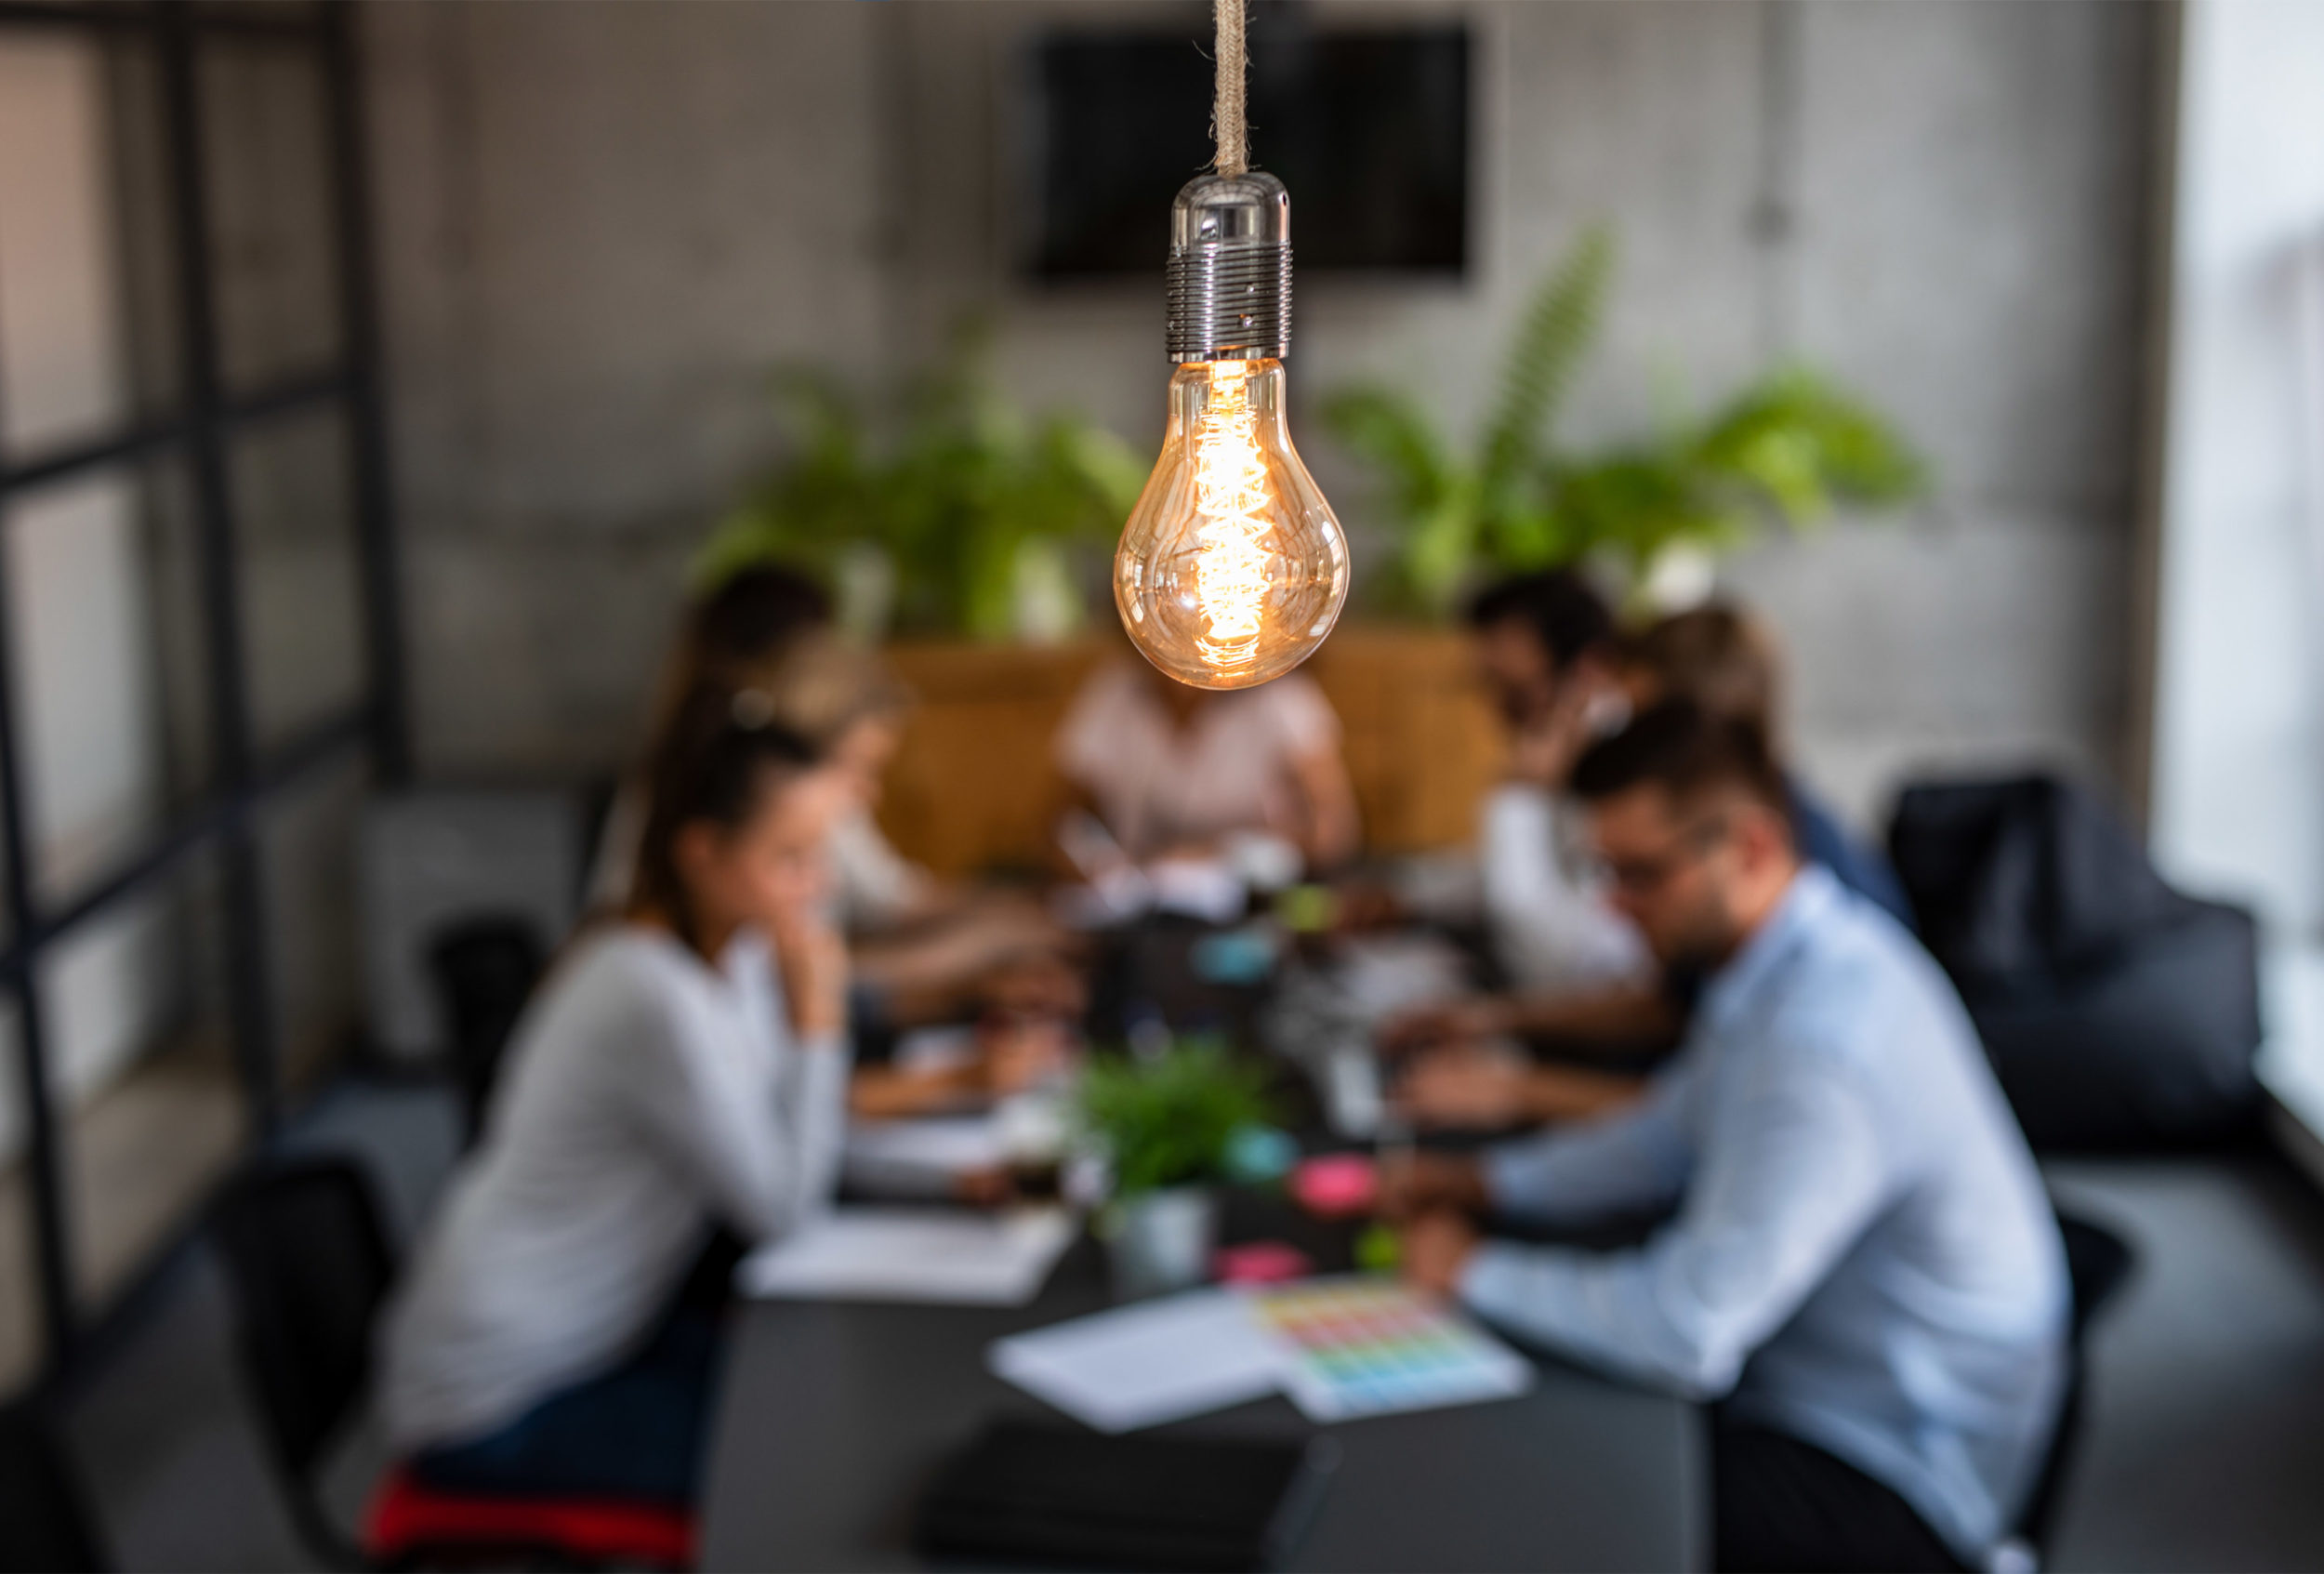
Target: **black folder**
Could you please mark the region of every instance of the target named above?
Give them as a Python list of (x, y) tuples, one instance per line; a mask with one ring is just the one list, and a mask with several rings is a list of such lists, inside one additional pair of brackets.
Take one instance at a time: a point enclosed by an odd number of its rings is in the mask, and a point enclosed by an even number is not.
[(1263, 1440), (1106, 1435), (1036, 1422), (1007, 1421), (991, 1423), (943, 1470), (921, 1502), (917, 1537), (921, 1551), (941, 1558), (976, 1563), (1123, 1569), (1250, 1570), (1268, 1568), (1286, 1556), (1314, 1512), (1338, 1458), (1331, 1439)]

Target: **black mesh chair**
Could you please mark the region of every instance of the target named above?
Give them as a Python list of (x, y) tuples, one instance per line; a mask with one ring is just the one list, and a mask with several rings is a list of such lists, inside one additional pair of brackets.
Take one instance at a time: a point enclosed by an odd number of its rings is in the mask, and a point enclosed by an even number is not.
[(665, 1507), (574, 1498), (522, 1498), (437, 1491), (395, 1469), (374, 1493), (361, 1545), (338, 1526), (321, 1500), (320, 1472), (362, 1409), (371, 1385), (373, 1335), (393, 1276), (393, 1256), (369, 1180), (355, 1161), (340, 1156), (260, 1161), (231, 1183), (215, 1211), (212, 1233), (238, 1304), (240, 1348), (265, 1438), (294, 1522), (311, 1551), (329, 1567), (651, 1567), (685, 1569), (693, 1563), (696, 1531), (691, 1514)]
[(452, 1067), (463, 1102), (467, 1140), (472, 1144), (480, 1133), (508, 1041), (546, 965), (545, 949), (533, 924), (523, 918), (492, 913), (460, 920), (434, 935), (427, 956), (449, 1034)]
[(212, 1232), (238, 1306), (238, 1343), (267, 1444), (293, 1520), (310, 1550), (333, 1567), (364, 1567), (363, 1554), (323, 1505), (317, 1474), (355, 1418), (371, 1383), (373, 1327), (392, 1281), (393, 1257), (370, 1183), (357, 1163), (346, 1157), (326, 1157), (259, 1163), (231, 1182), (216, 1209)]
[(2073, 1300), (2069, 1337), (2069, 1373), (2059, 1419), (2041, 1471), (2019, 1523), (2019, 1536), (2038, 1551), (2047, 1554), (2061, 1504), (2064, 1482), (2077, 1451), (2082, 1428), (2085, 1387), (2085, 1335), (2098, 1315), (2121, 1289), (2134, 1265), (2135, 1255), (2128, 1243), (2103, 1225), (2061, 1212), (2057, 1217), (2067, 1253)]
[(22, 1402), (0, 1411), (0, 1574), (45, 1570), (69, 1574), (95, 1574), (111, 1567), (92, 1513), (47, 1418), (33, 1402)]

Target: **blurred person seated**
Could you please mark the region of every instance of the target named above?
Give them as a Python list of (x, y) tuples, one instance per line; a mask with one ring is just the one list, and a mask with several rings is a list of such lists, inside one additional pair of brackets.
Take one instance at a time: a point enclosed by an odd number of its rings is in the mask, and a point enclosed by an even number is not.
[[(835, 912), (851, 946), (859, 1056), (852, 1104), (859, 1116), (885, 1118), (954, 1110), (1010, 1095), (1062, 1073), (1071, 1063), (1087, 999), (1087, 985), (1068, 957), (1066, 937), (1031, 897), (946, 883), (896, 853), (874, 818), (888, 766), (900, 744), (909, 696), (875, 658), (829, 637), (808, 634), (762, 674), (775, 719), (821, 746), (848, 786), (848, 799), (830, 839)], [(974, 1022), (966, 1051), (901, 1059), (891, 1054), (902, 1028), (964, 1019)]]
[(1504, 579), (1477, 593), (1465, 613), (1475, 668), (1506, 727), (1508, 749), (1503, 777), (1480, 804), (1473, 889), (1393, 900), (1364, 889), (1348, 893), (1345, 906), (1354, 928), (1395, 920), (1414, 913), (1442, 920), (1481, 919), (1494, 960), (1515, 989), (1555, 995), (1635, 980), (1647, 970), (1642, 944), (1597, 889), (1578, 829), (1579, 815), (1564, 792), (1573, 761), (1621, 703), (1610, 665), (1616, 622), (1603, 597), (1575, 570), (1553, 569)]
[[(830, 627), (833, 608), (826, 591), (805, 575), (781, 564), (761, 563), (737, 570), (690, 605), (659, 680), (647, 732), (649, 740), (660, 732), (680, 700), (703, 681), (715, 680), (735, 688), (746, 686), (748, 678), (777, 659), (802, 634)], [(600, 831), (588, 887), (588, 906), (593, 910), (617, 913), (625, 907), (646, 810), (644, 787), (632, 776), (619, 784)]]
[[(1411, 1014), (1389, 1025), (1391, 1043), (1436, 1040), (1447, 1047), (1412, 1065), (1403, 1080), (1402, 1098), (1408, 1114), (1426, 1124), (1477, 1128), (1526, 1124), (1594, 1113), (1626, 1103), (1639, 1085), (1631, 1078), (1562, 1065), (1539, 1065), (1480, 1040), (1517, 1033), (1588, 1047), (1644, 1052), (1676, 1038), (1697, 981), (1682, 976), (1648, 987), (1628, 986), (1581, 998), (1568, 993), (1469, 1002)], [(1613, 644), (1609, 668), (1634, 714), (1667, 699), (1682, 699), (1759, 728), (1781, 759), (1780, 656), (1772, 634), (1762, 622), (1733, 605), (1715, 603), (1663, 617)], [(1798, 843), (1804, 860), (1828, 867), (1847, 886), (1911, 928), (1912, 916), (1899, 882), (1883, 856), (1849, 834), (1788, 767), (1783, 774)]]
[[(1615, 676), (1635, 712), (1668, 699), (1688, 699), (1707, 710), (1759, 726), (1778, 760), (1786, 760), (1781, 655), (1774, 636), (1763, 621), (1731, 604), (1715, 602), (1661, 618), (1618, 642), (1615, 657)], [(1843, 885), (1882, 907), (1909, 929), (1915, 920), (1901, 883), (1883, 854), (1848, 832), (1787, 762), (1783, 774), (1802, 859), (1829, 868)]]
[[(2063, 1250), (2040, 1177), (1954, 990), (1909, 933), (1795, 848), (1786, 784), (1757, 729), (1680, 700), (1656, 708), (1584, 756), (1573, 777), (1618, 901), (1665, 965), (1708, 978), (1686, 1045), (1638, 1105), (1610, 1118), (1469, 1156), (1421, 1155), (1382, 1177), (1386, 1206), (1405, 1218), (1404, 1267), (1410, 1279), (1548, 1347), (1717, 1404), (1713, 1460), (1716, 1564), (1723, 1569), (1981, 1567), (2006, 1534), (2042, 1462), (2063, 1391), (2068, 1290)], [(1608, 1253), (1482, 1241), (1471, 1217), (1484, 1211), (1563, 1227), (1674, 1206), (1677, 1212), (1640, 1248)]]
[(841, 1146), (848, 1071), (845, 949), (825, 914), (826, 839), (850, 788), (804, 740), (769, 721), (766, 705), (707, 684), (677, 700), (648, 766), (648, 809), (625, 911), (577, 934), (522, 1020), (479, 1146), (456, 1175), (384, 1324), (382, 1395), (387, 1431), (416, 1478), (440, 1490), (631, 1499), (681, 1506), (693, 1500), (731, 1250), (714, 1244), (722, 1231), (751, 1244), (783, 1236), (826, 1204)]
[(1140, 866), (1220, 858), (1236, 838), (1256, 834), (1287, 843), (1310, 871), (1329, 871), (1353, 857), (1361, 839), (1354, 790), (1342, 757), (1339, 720), (1314, 681), (1297, 671), (1249, 689), (1213, 693), (1180, 684), (1142, 661), (1120, 660), (1103, 667), (1087, 680), (1059, 728), (1054, 757), (1068, 784), (1101, 821), (1124, 857)]
[[(672, 657), (653, 736), (666, 729), (671, 696), (706, 687), (759, 695), (770, 720), (804, 737), (830, 761), (848, 789), (831, 831), (832, 904), (852, 954), (851, 1010), (859, 1056), (857, 1109), (872, 1116), (918, 1113), (1013, 1090), (1049, 1068), (1059, 1022), (1078, 1019), (1087, 990), (1062, 953), (1063, 935), (1031, 899), (947, 886), (896, 854), (873, 818), (886, 767), (898, 744), (909, 697), (873, 655), (852, 648), (829, 628), (828, 601), (812, 582), (780, 565), (756, 565), (734, 574), (690, 609)], [(625, 904), (647, 795), (635, 776), (623, 784), (601, 832), (591, 896), (598, 910), (618, 910)], [(981, 1015), (991, 1016), (975, 1053), (928, 1065), (897, 1067), (887, 1063), (898, 1033), (912, 1026)]]
[(1640, 939), (1599, 890), (1579, 831), (1579, 813), (1565, 791), (1574, 761), (1618, 705), (1608, 664), (1615, 627), (1611, 613), (1595, 589), (1578, 572), (1558, 568), (1507, 579), (1478, 593), (1466, 612), (1477, 665), (1509, 732), (1506, 776), (1481, 806), (1478, 860), (1481, 906), (1494, 952), (1512, 985), (1523, 990), (1560, 993), (1639, 979), (1647, 970)]

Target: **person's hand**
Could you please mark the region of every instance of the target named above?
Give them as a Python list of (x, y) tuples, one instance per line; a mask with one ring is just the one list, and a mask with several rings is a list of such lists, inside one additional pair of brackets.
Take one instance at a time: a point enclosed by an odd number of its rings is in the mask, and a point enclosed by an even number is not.
[(1435, 1045), (1491, 1036), (1509, 1031), (1510, 1009), (1504, 1001), (1485, 999), (1446, 1001), (1413, 1008), (1384, 1020), (1374, 1038), (1380, 1052), (1393, 1056)]
[(1066, 1023), (1078, 1022), (1088, 1010), (1089, 987), (1082, 972), (1053, 949), (1042, 948), (1021, 952), (996, 965), (980, 983), (977, 990), (987, 1012), (1014, 1021), (1037, 1019)]
[(1449, 1210), (1435, 1210), (1419, 1214), (1405, 1226), (1400, 1238), (1400, 1267), (1405, 1280), (1425, 1293), (1450, 1300), (1455, 1295), (1462, 1271), (1478, 1242), (1478, 1230), (1465, 1216)]
[(955, 1178), (952, 1187), (955, 1200), (970, 1208), (997, 1209), (1017, 1201), (1018, 1194), (1014, 1176), (1005, 1166), (965, 1171)]
[(1071, 1036), (1060, 1023), (1031, 1022), (997, 1026), (980, 1034), (985, 1087), (995, 1096), (1009, 1096), (1059, 1075), (1071, 1065), (1074, 1047)]
[(1591, 737), (1591, 714), (1596, 695), (1595, 686), (1576, 677), (1562, 683), (1549, 704), (1538, 714), (1522, 723), (1512, 739), (1509, 770), (1512, 779), (1553, 789), (1565, 787), (1573, 766)]
[(809, 906), (783, 916), (772, 922), (770, 936), (795, 1033), (804, 1041), (828, 1038), (843, 1034), (847, 1022), (848, 959), (845, 945), (838, 932), (820, 910)]
[(1042, 949), (1053, 951), (1070, 947), (1076, 938), (1062, 928), (1040, 903), (1015, 892), (982, 893), (963, 910), (962, 917), (972, 921), (973, 928), (985, 937), (994, 954), (1004, 959), (1015, 954)]
[(1421, 1056), (1407, 1068), (1394, 1095), (1399, 1107), (1414, 1122), (1426, 1126), (1490, 1129), (1515, 1124), (1530, 1115), (1530, 1065), (1514, 1056), (1472, 1046), (1440, 1049)]
[(1394, 1155), (1383, 1155), (1377, 1167), (1375, 1209), (1390, 1220), (1406, 1218), (1429, 1211), (1449, 1210), (1482, 1211), (1487, 1201), (1483, 1175), (1477, 1162), (1471, 1157), (1419, 1151), (1407, 1151)]
[(1357, 933), (1394, 927), (1406, 921), (1408, 914), (1403, 902), (1389, 885), (1376, 880), (1347, 880), (1333, 889), (1333, 926), (1341, 933)]

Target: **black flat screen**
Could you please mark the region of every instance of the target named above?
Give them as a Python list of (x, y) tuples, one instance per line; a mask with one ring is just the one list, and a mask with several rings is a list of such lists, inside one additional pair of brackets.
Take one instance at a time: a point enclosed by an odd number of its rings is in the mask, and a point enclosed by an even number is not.
[[(1293, 246), (1298, 271), (1459, 274), (1466, 267), (1469, 216), (1468, 36), (1464, 28), (1445, 27), (1388, 32), (1253, 31), (1248, 110), (1252, 163), (1283, 179), (1291, 196)], [(1167, 246), (1169, 205), (1179, 189), (1209, 165), (1213, 72), (1207, 43), (1182, 34), (1075, 33), (1048, 35), (1033, 46), (1029, 193), (1035, 211), (1025, 217), (1022, 262), (1034, 277), (1050, 280), (1160, 273)]]

